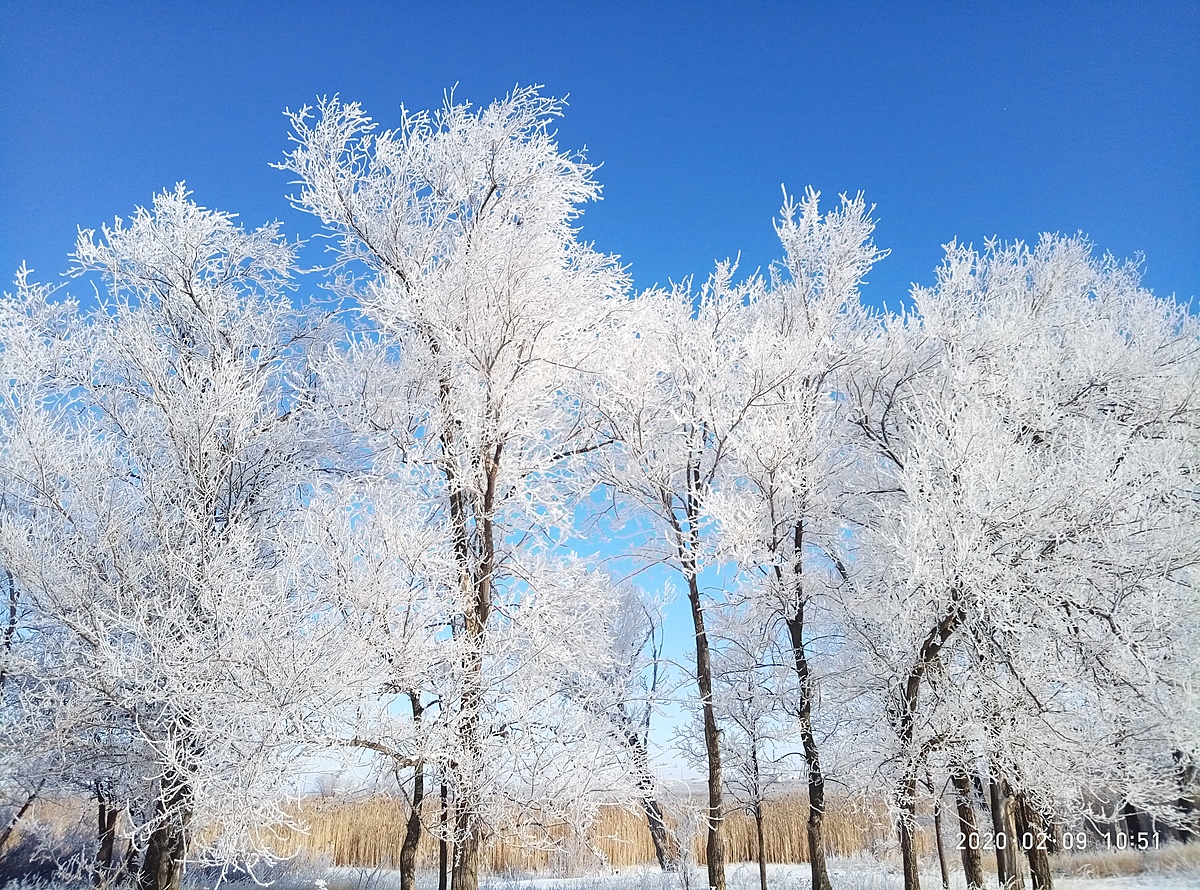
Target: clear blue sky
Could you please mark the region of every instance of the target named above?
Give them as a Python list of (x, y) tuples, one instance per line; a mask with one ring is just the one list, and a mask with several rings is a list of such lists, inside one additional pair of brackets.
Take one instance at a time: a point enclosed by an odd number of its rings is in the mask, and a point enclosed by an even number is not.
[(49, 280), (65, 268), (77, 225), (96, 227), (182, 178), (205, 205), (239, 213), (248, 225), (280, 217), (292, 233), (310, 233), (313, 224), (286, 206), (287, 174), (267, 168), (287, 148), (283, 111), (328, 92), (361, 102), (380, 121), (392, 125), (402, 102), (416, 109), (439, 104), (443, 89), (458, 83), (457, 96), (484, 104), (516, 84), (542, 83), (550, 94), (570, 94), (571, 107), (559, 130), (562, 147), (586, 147), (605, 187), (605, 200), (583, 216), (583, 235), (629, 262), (638, 288), (708, 270), (713, 260), (742, 251), (745, 269), (768, 263), (778, 253), (771, 226), (783, 182), (795, 193), (811, 183), (827, 197), (861, 189), (878, 207), (877, 242), (894, 252), (870, 277), (869, 298), (895, 305), (913, 281), (928, 282), (947, 239), (1032, 238), (1042, 231), (1086, 232), (1104, 251), (1146, 254), (1145, 283), (1159, 294), (1200, 295), (1200, 3), (620, 3), (43, 3), (0, 0), (0, 275), (7, 281), (22, 258)]

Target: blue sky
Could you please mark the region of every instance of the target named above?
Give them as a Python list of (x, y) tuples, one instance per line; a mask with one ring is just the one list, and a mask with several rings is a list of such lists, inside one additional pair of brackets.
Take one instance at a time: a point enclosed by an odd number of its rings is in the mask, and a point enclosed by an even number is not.
[(47, 281), (65, 269), (77, 226), (96, 227), (182, 178), (204, 205), (239, 213), (247, 225), (281, 218), (292, 233), (306, 234), (314, 225), (286, 206), (287, 174), (267, 168), (287, 147), (283, 109), (335, 91), (392, 125), (402, 102), (416, 109), (440, 103), (443, 89), (458, 83), (457, 96), (484, 104), (516, 84), (539, 83), (572, 103), (559, 131), (563, 147), (588, 147), (606, 194), (582, 219), (584, 237), (625, 258), (639, 288), (708, 271), (714, 259), (741, 253), (747, 272), (778, 256), (771, 224), (784, 182), (795, 193), (812, 183), (827, 198), (861, 189), (877, 206), (877, 243), (894, 251), (871, 275), (867, 297), (896, 306), (912, 281), (929, 282), (948, 239), (1033, 238), (1041, 231), (1086, 232), (1100, 248), (1122, 256), (1145, 253), (1145, 283), (1159, 294), (1200, 295), (1200, 3), (653, 3), (40, 3), (0, 0), (0, 273), (7, 280), (23, 258)]

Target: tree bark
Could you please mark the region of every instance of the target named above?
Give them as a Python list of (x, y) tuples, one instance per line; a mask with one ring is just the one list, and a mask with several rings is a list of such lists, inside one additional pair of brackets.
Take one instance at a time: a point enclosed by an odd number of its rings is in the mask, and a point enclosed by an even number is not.
[(928, 632), (905, 681), (900, 697), (895, 701), (890, 715), (899, 737), (901, 752), (911, 760), (897, 790), (899, 808), (898, 831), (902, 856), (905, 890), (919, 890), (919, 866), (915, 849), (915, 804), (918, 763), (911, 750), (915, 732), (915, 718), (921, 685), (925, 672), (939, 659), (941, 650), (966, 617), (965, 609), (959, 604), (953, 610), (942, 616)]
[(11, 836), (16, 826), (26, 814), (33, 805), (46, 781), (44, 778), (39, 783), (37, 787), (28, 795), (26, 800), (14, 815), (0, 835), (0, 849), (1, 851)]
[(695, 630), (697, 661), (697, 676), (702, 702), (704, 737), (708, 769), (708, 803), (706, 845), (706, 862), (709, 890), (725, 890), (724, 854), (721, 828), (723, 821), (722, 774), (719, 741), (719, 731), (716, 723), (712, 683), (711, 659), (695, 567), (686, 572), (689, 588), (689, 597)]
[(1143, 815), (1127, 800), (1123, 805), (1121, 813), (1125, 824), (1125, 828), (1128, 839), (1128, 848), (1133, 849), (1139, 849), (1144, 838), (1149, 837), (1144, 824)]
[(101, 781), (97, 780), (94, 787), (97, 799), (97, 849), (94, 865), (94, 882), (96, 887), (103, 888), (113, 885), (118, 876), (114, 867), (116, 824), (119, 810), (111, 807)]
[(964, 841), (959, 847), (967, 886), (967, 890), (982, 890), (984, 883), (980, 845), (980, 837), (974, 808), (972, 804), (972, 790), (970, 780), (961, 767), (956, 764), (951, 769), (951, 779), (955, 792), (955, 798), (959, 829)]
[(942, 832), (942, 819), (941, 815), (942, 801), (940, 796), (935, 796), (933, 800), (933, 813), (936, 843), (942, 886), (943, 890), (949, 890), (949, 876)]
[(665, 872), (672, 872), (677, 870), (679, 866), (679, 857), (665, 824), (660, 805), (655, 797), (646, 796), (641, 799), (642, 810), (646, 816), (648, 828), (655, 850), (656, 857), (660, 867)]
[(678, 847), (672, 841), (655, 794), (656, 788), (644, 739), (622, 710), (623, 732), (625, 743), (629, 749), (636, 778), (636, 786), (641, 795), (640, 803), (645, 816), (659, 866), (664, 872), (677, 870), (680, 865)]
[(1046, 847), (1046, 839), (1048, 835), (1047, 824), (1041, 813), (1032, 805), (1024, 794), (1018, 794), (1014, 796), (1015, 810), (1022, 847), (1028, 861), (1033, 890), (1052, 890), (1052, 879)]
[(175, 774), (164, 779), (159, 798), (155, 804), (155, 825), (150, 835), (138, 878), (138, 890), (180, 890), (187, 847), (187, 831), (191, 816), (190, 801), (190, 788), (186, 779)]
[(760, 885), (760, 890), (767, 890), (767, 874), (762, 805), (760, 801), (754, 807), (757, 841), (757, 854), (759, 867)]
[(452, 890), (478, 890), (482, 841), (482, 829), (477, 819), (467, 812), (456, 811), (455, 854), (452, 875)]
[(447, 832), (449, 825), (448, 787), (444, 777), (440, 784), (440, 806), (439, 819), (440, 823), (438, 871), (438, 890), (449, 890), (450, 846), (447, 837)]
[(794, 592), (794, 612), (785, 617), (798, 683), (798, 723), (808, 776), (808, 814), (806, 832), (809, 851), (812, 890), (832, 890), (827, 867), (823, 836), (823, 819), (825, 812), (824, 778), (812, 722), (814, 685), (808, 660), (805, 636), (806, 596), (803, 586), (803, 523), (797, 522), (793, 531), (793, 572), (796, 579)]
[(1008, 826), (1009, 818), (1007, 799), (1002, 780), (992, 777), (989, 781), (990, 806), (993, 829), (993, 844), (996, 854), (998, 883), (1003, 890), (1017, 887), (1019, 883), (1011, 833)]
[(905, 890), (920, 890), (919, 871), (919, 863), (915, 848), (915, 813), (916, 781), (915, 776), (908, 776), (903, 781), (900, 790), (898, 828), (899, 842), (902, 859), (902, 870)]
[(422, 832), (421, 807), (424, 796), (424, 764), (419, 762), (415, 769), (413, 784), (412, 806), (407, 823), (406, 830), (400, 853), (400, 876), (401, 890), (414, 890), (415, 886), (417, 853)]

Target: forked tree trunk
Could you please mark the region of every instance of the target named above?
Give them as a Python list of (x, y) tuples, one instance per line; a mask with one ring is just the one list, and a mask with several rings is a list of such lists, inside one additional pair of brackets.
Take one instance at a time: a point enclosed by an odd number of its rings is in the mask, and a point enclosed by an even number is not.
[(155, 826), (151, 832), (138, 877), (138, 890), (180, 890), (187, 847), (187, 831), (191, 816), (190, 799), (190, 788), (185, 778), (175, 775), (166, 778), (155, 806)]
[(955, 792), (955, 800), (959, 828), (963, 841), (960, 846), (960, 850), (964, 873), (968, 890), (982, 890), (984, 883), (980, 845), (980, 837), (974, 808), (971, 803), (972, 791), (970, 780), (961, 767), (956, 764), (951, 768), (951, 779)]
[(913, 760), (896, 790), (899, 808), (898, 831), (902, 857), (905, 890), (919, 890), (919, 865), (915, 849), (915, 804), (918, 764), (912, 752), (921, 684), (927, 670), (936, 663), (944, 646), (967, 616), (964, 607), (960, 604), (938, 620), (925, 636), (899, 696), (893, 705), (892, 719), (899, 738), (901, 752)]

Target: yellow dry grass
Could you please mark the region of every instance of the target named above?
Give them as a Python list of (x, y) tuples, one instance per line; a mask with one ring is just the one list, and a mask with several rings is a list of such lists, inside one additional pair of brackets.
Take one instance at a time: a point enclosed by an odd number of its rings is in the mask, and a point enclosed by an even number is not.
[(1095, 849), (1051, 856), (1051, 866), (1055, 873), (1066, 876), (1115, 877), (1143, 874), (1200, 874), (1200, 845), (1193, 844), (1185, 845), (1172, 843), (1157, 849), (1142, 851)]
[[(617, 806), (602, 807), (585, 837), (572, 836), (564, 825), (536, 826), (518, 833), (502, 831), (487, 844), (484, 865), (490, 872), (508, 874), (554, 871), (560, 873), (602, 864), (618, 868), (655, 863), (653, 844), (642, 812)], [(333, 864), (371, 868), (397, 868), (408, 814), (406, 803), (393, 797), (375, 797), (359, 801), (313, 800), (302, 803), (296, 815), (307, 825), (307, 832), (285, 832), (278, 847), (280, 854), (296, 853), (328, 860)], [(827, 853), (848, 857), (865, 851), (878, 852), (891, 844), (894, 836), (893, 825), (883, 802), (849, 797), (830, 800), (824, 825)], [(767, 860), (773, 863), (808, 862), (806, 797), (792, 793), (764, 804), (764, 837)], [(726, 816), (724, 834), (727, 861), (751, 861), (757, 858), (756, 828), (752, 816), (736, 810)], [(437, 838), (426, 830), (418, 851), (418, 869), (436, 868), (438, 853)], [(685, 808), (696, 809), (696, 802), (680, 801), (667, 806), (667, 821), (673, 830), (679, 829)], [(691, 831), (690, 844), (693, 861), (704, 864), (704, 833)], [(935, 849), (931, 826), (918, 831), (918, 851), (924, 856)], [(437, 801), (431, 801), (423, 816), (426, 826), (436, 825)]]

